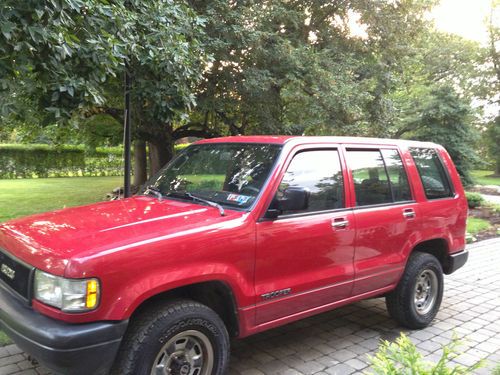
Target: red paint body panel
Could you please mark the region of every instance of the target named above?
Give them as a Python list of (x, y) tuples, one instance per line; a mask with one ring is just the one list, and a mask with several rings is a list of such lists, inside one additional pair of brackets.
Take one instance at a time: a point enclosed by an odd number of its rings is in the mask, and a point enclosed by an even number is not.
[(256, 296), (260, 296), (268, 292), (290, 288), (293, 292), (292, 296), (260, 302), (257, 306), (256, 313), (257, 324), (263, 323), (323, 305), (328, 301), (335, 301), (347, 298), (351, 295), (354, 276), (353, 264), (354, 246), (354, 227), (334, 230), (331, 224), (335, 218), (342, 217), (352, 222), (352, 212), (330, 213), (292, 218), (275, 221), (264, 221), (257, 224), (257, 249), (255, 283)]
[(406, 256), (418, 240), (418, 231), (420, 224), (417, 211), (417, 219), (404, 219), (403, 210), (410, 207), (416, 210), (417, 204), (413, 203), (382, 207), (358, 209), (354, 212), (356, 229), (356, 247), (354, 260), (356, 277), (353, 293), (357, 295), (388, 286), (396, 283), (404, 270)]
[[(354, 226), (334, 229), (331, 224), (336, 220), (346, 220), (353, 224), (352, 209), (346, 208), (326, 213), (293, 217), (277, 220), (262, 220), (257, 223), (257, 243), (255, 285), (257, 298), (256, 313), (256, 324), (260, 325), (272, 321), (277, 321), (304, 311), (317, 308), (330, 302), (342, 300), (351, 296), (354, 277), (353, 263), (355, 230)], [(340, 144), (312, 142), (312, 144), (292, 145), (289, 151), (285, 150), (279, 173), (273, 180), (273, 184), (269, 186), (268, 199), (273, 197), (287, 167), (295, 155), (299, 152), (320, 148), (334, 150), (340, 150)], [(290, 296), (273, 300), (264, 301), (258, 297), (268, 292), (289, 288), (293, 291)], [(344, 181), (347, 181), (347, 175), (344, 165), (344, 159), (340, 158)], [(344, 183), (344, 196), (349, 196), (348, 184)], [(346, 197), (344, 204), (348, 201)]]
[[(0, 247), (5, 248), (23, 261), (47, 272), (73, 278), (98, 277), (102, 284), (101, 305), (96, 311), (83, 314), (64, 314), (56, 309), (39, 304), (35, 306), (48, 315), (69, 321), (78, 322), (96, 320), (120, 320), (128, 317), (139, 303), (152, 295), (183, 285), (214, 279), (226, 282), (231, 287), (238, 299), (238, 303), (244, 306), (254, 303), (253, 278), (255, 242), (254, 223), (243, 218), (249, 214), (227, 210), (227, 216), (221, 217), (217, 209), (196, 204), (172, 200), (160, 200), (150, 197), (141, 196), (121, 201), (116, 201), (69, 209), (44, 215), (38, 215), (10, 222), (2, 226), (0, 230), (6, 235), (1, 236)], [(23, 236), (13, 236), (20, 232)]]
[[(283, 144), (283, 150), (258, 200), (250, 211), (226, 210), (226, 216), (221, 216), (216, 208), (184, 201), (140, 196), (123, 200), (67, 209), (11, 221), (0, 225), (0, 247), (25, 262), (47, 272), (71, 278), (98, 277), (102, 286), (101, 304), (95, 311), (78, 314), (68, 314), (33, 300), (33, 308), (53, 318), (75, 323), (127, 319), (142, 302), (155, 295), (179, 287), (207, 281), (220, 280), (231, 289), (237, 303), (240, 336), (245, 336), (361, 299), (385, 293), (395, 287), (403, 271), (409, 254), (416, 245), (430, 239), (445, 239), (450, 254), (465, 248), (466, 199), (455, 167), (444, 149), (431, 143), (363, 138), (323, 137), (252, 136), (203, 140), (196, 143), (214, 143), (243, 142)], [(262, 219), (295, 151), (326, 147), (339, 149), (345, 185), (345, 209), (277, 220)], [(411, 186), (413, 201), (374, 207), (356, 207), (352, 177), (343, 152), (348, 145), (359, 147), (390, 147), (399, 149)], [(455, 197), (430, 201), (426, 199), (415, 164), (407, 149), (412, 146), (437, 148), (454, 186)], [(289, 294), (276, 299), (264, 300), (262, 294), (290, 288)], [(337, 218), (347, 219), (348, 227), (333, 229), (331, 223)], [(402, 211), (410, 207), (416, 212), (416, 218), (404, 219)]]

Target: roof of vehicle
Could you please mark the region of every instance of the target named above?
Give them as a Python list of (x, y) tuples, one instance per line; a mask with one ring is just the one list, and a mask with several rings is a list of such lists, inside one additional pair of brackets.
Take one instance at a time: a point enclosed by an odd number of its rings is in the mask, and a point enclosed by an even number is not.
[(195, 142), (196, 144), (217, 143), (255, 143), (278, 144), (294, 143), (298, 144), (309, 143), (324, 143), (347, 144), (384, 145), (395, 145), (418, 146), (435, 147), (436, 144), (429, 142), (425, 142), (406, 140), (379, 138), (355, 137), (325, 136), (290, 136), (278, 135), (274, 136), (270, 135), (259, 135), (255, 136), (234, 136), (224, 137), (205, 139)]

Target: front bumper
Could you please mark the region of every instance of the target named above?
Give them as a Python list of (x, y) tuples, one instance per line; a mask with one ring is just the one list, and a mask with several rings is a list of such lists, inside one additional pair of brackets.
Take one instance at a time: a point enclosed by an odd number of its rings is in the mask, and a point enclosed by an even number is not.
[(108, 373), (114, 361), (124, 334), (128, 324), (128, 320), (116, 322), (97, 322), (81, 324), (70, 324), (50, 318), (39, 313), (28, 306), (4, 285), (0, 283), (0, 327), (21, 349), (35, 358), (43, 365), (58, 374), (71, 375), (99, 375)]
[(444, 273), (448, 275), (454, 272), (460, 268), (465, 264), (468, 259), (469, 254), (467, 250), (464, 250), (459, 252), (451, 254), (446, 257), (445, 262), (443, 268)]

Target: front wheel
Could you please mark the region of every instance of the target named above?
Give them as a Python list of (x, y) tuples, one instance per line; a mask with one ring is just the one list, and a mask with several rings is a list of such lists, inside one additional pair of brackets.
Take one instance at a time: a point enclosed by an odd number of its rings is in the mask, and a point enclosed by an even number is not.
[(403, 275), (395, 290), (386, 296), (386, 304), (390, 315), (402, 325), (412, 329), (418, 329), (423, 328), (429, 325), (435, 317), (438, 311), (442, 300), (444, 285), (442, 267), (438, 260), (432, 255), (426, 253), (414, 252), (410, 257)]
[(123, 342), (112, 373), (118, 375), (224, 375), (227, 366), (229, 357), (229, 341), (228, 334), (223, 322), (215, 312), (206, 306), (193, 301), (185, 300), (179, 300), (148, 309), (133, 320), (130, 328)]

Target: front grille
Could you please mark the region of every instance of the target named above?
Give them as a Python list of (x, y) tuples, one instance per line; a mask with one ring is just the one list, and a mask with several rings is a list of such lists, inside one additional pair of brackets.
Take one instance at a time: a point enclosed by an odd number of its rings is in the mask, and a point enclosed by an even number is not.
[(8, 255), (4, 250), (0, 250), (0, 280), (26, 299), (29, 299), (32, 271), (35, 269), (26, 265), (13, 257)]

